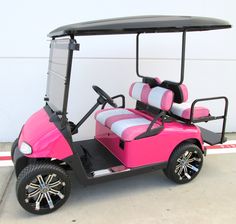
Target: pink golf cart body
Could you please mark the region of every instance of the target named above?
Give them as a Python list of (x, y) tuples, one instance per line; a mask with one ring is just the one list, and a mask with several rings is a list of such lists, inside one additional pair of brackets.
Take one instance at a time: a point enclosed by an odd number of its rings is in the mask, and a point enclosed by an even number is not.
[[(167, 177), (177, 183), (181, 184), (190, 182), (197, 176), (201, 169), (205, 152), (204, 142), (213, 145), (225, 142), (225, 131), (228, 106), (228, 99), (224, 96), (198, 99), (188, 104), (188, 91), (184, 83), (186, 32), (223, 29), (232, 27), (228, 22), (219, 19), (199, 17), (177, 16), (140, 16), (105, 20), (74, 24), (60, 27), (47, 35), (51, 38), (47, 85), (45, 100), (45, 106), (35, 113), (25, 122), (19, 135), (12, 147), (12, 155), (17, 181), (17, 194), (18, 200), (22, 207), (31, 213), (40, 214), (50, 213), (60, 207), (69, 198), (70, 188), (70, 179), (67, 173), (68, 169), (74, 171), (82, 184), (86, 185), (130, 176), (154, 170), (162, 169)], [(127, 92), (137, 102), (134, 108), (125, 108), (125, 96), (121, 94), (111, 97), (98, 86), (92, 86), (94, 90), (99, 96), (95, 105), (76, 123), (68, 120), (67, 112), (73, 52), (79, 50), (80, 46), (75, 38), (76, 36), (95, 35), (110, 35), (113, 34), (136, 34), (136, 74), (140, 80), (132, 84)], [(182, 32), (181, 68), (179, 81), (161, 80), (157, 77), (149, 77), (139, 74), (139, 37), (148, 33), (159, 33)], [(86, 140), (73, 141), (72, 136), (78, 133), (78, 128), (94, 113), (95, 115), (95, 136)], [(225, 103), (224, 113), (220, 115), (212, 115), (209, 108), (199, 105), (203, 101), (213, 101), (222, 99)], [(222, 120), (222, 133), (216, 133), (199, 126), (198, 123), (211, 121)], [(122, 105), (118, 107), (115, 101), (118, 97), (122, 99)], [(105, 108), (109, 103), (112, 108)]]

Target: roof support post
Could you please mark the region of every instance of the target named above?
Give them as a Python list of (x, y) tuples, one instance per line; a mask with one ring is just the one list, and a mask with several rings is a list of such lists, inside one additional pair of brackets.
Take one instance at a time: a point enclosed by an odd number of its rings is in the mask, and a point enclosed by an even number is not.
[[(180, 79), (179, 84), (182, 84), (184, 80), (185, 64), (185, 59), (186, 43), (186, 31), (184, 30), (182, 34), (182, 45), (181, 60), (181, 64)], [(139, 37), (141, 33), (138, 33), (136, 37), (136, 73), (138, 77), (143, 78), (148, 78), (140, 74), (139, 69)]]
[(182, 46), (181, 61), (181, 69), (180, 80), (179, 84), (182, 84), (184, 80), (185, 64), (185, 56), (186, 40), (186, 32), (184, 29), (182, 36)]
[(138, 33), (136, 36), (136, 73), (138, 77), (143, 78), (145, 77), (141, 75), (140, 76), (139, 69), (139, 35), (142, 33)]

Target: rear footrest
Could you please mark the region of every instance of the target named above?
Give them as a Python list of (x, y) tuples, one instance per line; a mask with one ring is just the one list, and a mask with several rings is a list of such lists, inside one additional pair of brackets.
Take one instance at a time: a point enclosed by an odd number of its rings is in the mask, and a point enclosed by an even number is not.
[(224, 136), (223, 141), (221, 141), (222, 139), (222, 134), (220, 133), (215, 133), (211, 131), (201, 127), (199, 127), (201, 131), (202, 137), (204, 142), (210, 145), (213, 145), (225, 142), (228, 139), (225, 137)]

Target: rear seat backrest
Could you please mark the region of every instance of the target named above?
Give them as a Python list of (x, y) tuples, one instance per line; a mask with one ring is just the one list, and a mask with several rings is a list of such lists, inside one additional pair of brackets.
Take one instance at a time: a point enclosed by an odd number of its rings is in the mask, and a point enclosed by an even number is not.
[(161, 81), (159, 77), (155, 77), (157, 78), (154, 78), (157, 84), (160, 85), (161, 83)]
[(169, 111), (172, 105), (174, 95), (172, 91), (159, 86), (152, 88), (150, 88), (150, 86), (148, 84), (139, 82), (136, 82), (132, 84), (129, 91), (129, 95), (133, 98), (144, 103), (152, 106), (165, 111)]
[(188, 90), (186, 86), (187, 85), (172, 82), (170, 81), (163, 81), (161, 84), (161, 86), (170, 90), (174, 92), (174, 101), (175, 103), (179, 103), (179, 104), (187, 101), (188, 99)]

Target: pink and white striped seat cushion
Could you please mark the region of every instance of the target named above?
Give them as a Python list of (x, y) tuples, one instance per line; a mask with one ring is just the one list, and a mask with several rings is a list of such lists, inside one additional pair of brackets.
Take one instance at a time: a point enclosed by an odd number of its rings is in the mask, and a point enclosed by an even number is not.
[(129, 95), (133, 98), (146, 104), (153, 106), (162, 110), (168, 111), (171, 107), (173, 102), (173, 98), (174, 96), (172, 91), (165, 88), (159, 86), (152, 88), (150, 88), (148, 84), (139, 82), (136, 82), (132, 84), (129, 91)]
[[(191, 103), (181, 103), (183, 104), (174, 103), (172, 106), (171, 111), (173, 114), (177, 116), (188, 120), (189, 118), (190, 120), (191, 107)], [(193, 119), (196, 119), (209, 116), (210, 113), (208, 108), (200, 106), (195, 106), (194, 109), (193, 115)]]
[[(107, 127), (114, 133), (119, 136), (122, 140), (127, 141), (131, 141), (135, 139), (138, 136), (146, 131), (151, 121), (127, 109), (117, 108), (115, 109), (107, 109), (99, 111), (95, 114), (95, 118), (98, 122)], [(156, 124), (152, 127), (155, 128), (159, 126), (160, 125)]]
[[(100, 123), (108, 128), (122, 139), (125, 141), (129, 141), (133, 140), (138, 136), (146, 131), (151, 122), (152, 121), (143, 116), (138, 113), (139, 112), (135, 113), (135, 110), (131, 110), (120, 108), (115, 108), (117, 109), (111, 108), (113, 109), (107, 109), (99, 111), (95, 115), (95, 119)], [(173, 102), (173, 91), (158, 86), (151, 89), (149, 85), (145, 83), (137, 82), (131, 85), (129, 92), (130, 96), (135, 99), (142, 102), (147, 104), (158, 108), (162, 110), (168, 111), (170, 109)], [(152, 126), (153, 129), (159, 126), (157, 123)]]
[(165, 111), (169, 111), (172, 105), (173, 101), (173, 99), (174, 95), (172, 91), (162, 87), (158, 86), (151, 89), (149, 94), (148, 97), (148, 105), (150, 105)]
[(147, 83), (137, 82), (136, 82), (132, 84), (129, 90), (129, 95), (133, 98), (144, 103), (148, 103), (148, 96), (150, 92), (151, 88), (150, 87)]

